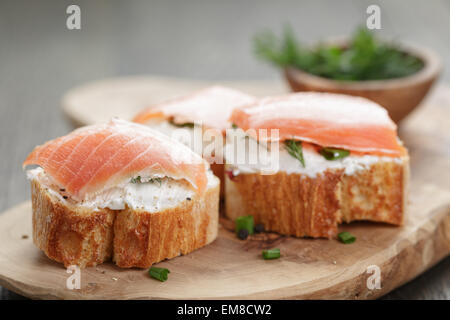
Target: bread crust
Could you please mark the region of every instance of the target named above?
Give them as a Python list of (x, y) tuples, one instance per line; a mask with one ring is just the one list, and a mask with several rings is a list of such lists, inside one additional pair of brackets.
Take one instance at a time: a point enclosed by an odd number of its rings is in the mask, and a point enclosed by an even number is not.
[(234, 177), (225, 176), (225, 208), (226, 216), (233, 220), (240, 216), (247, 215), (253, 215), (256, 223), (263, 223), (266, 230), (274, 231), (286, 235), (291, 235), (299, 237), (330, 238), (336, 236), (339, 223), (360, 220), (365, 220), (389, 223), (399, 225), (403, 223), (407, 197), (407, 189), (409, 173), (409, 157), (404, 157), (401, 163), (393, 161), (384, 161), (373, 164), (368, 169), (359, 171), (352, 175), (345, 175), (343, 169), (329, 169), (313, 178), (300, 174), (288, 174), (284, 172), (279, 172), (273, 175), (247, 174), (240, 174)]
[(219, 184), (216, 188), (210, 188), (202, 198), (184, 201), (177, 207), (154, 213), (143, 211), (134, 211), (129, 208), (118, 212), (116, 218), (114, 226), (114, 255), (113, 259), (118, 266), (124, 268), (137, 267), (146, 268), (157, 262), (191, 252), (210, 243), (217, 237), (218, 228)]
[(190, 252), (212, 242), (217, 237), (218, 227), (219, 183), (208, 189), (202, 197), (195, 196), (190, 200), (182, 201), (178, 207), (154, 213), (129, 209), (121, 210), (98, 209), (98, 211), (91, 210), (62, 201), (36, 180), (31, 180), (33, 240), (35, 245), (45, 253), (49, 258), (62, 263), (66, 266), (77, 265), (82, 268), (97, 265), (112, 258), (118, 266), (127, 268), (132, 267), (146, 268), (157, 262)]
[(296, 174), (288, 174), (284, 172), (279, 172), (273, 175), (245, 174), (240, 174), (232, 178), (226, 177), (226, 216), (233, 220), (240, 216), (253, 214), (255, 223), (263, 223), (266, 230), (274, 231), (281, 234), (302, 237), (308, 236), (329, 238), (337, 233), (337, 219), (339, 204), (338, 186), (343, 170), (328, 170), (314, 178)]
[(113, 228), (115, 217), (114, 211), (108, 209), (104, 209), (97, 211), (86, 210), (71, 206), (67, 203), (63, 203), (56, 197), (51, 195), (51, 193), (36, 180), (32, 180), (31, 184), (33, 241), (37, 247), (41, 249), (49, 258), (63, 263), (66, 267), (70, 265), (78, 265), (83, 268), (87, 266), (94, 266), (108, 259), (112, 256), (113, 245)]
[(220, 182), (220, 197), (223, 198), (225, 193), (225, 189), (224, 170), (225, 172), (224, 167), (225, 165), (221, 163), (215, 163), (215, 162), (210, 164), (211, 171), (213, 172), (215, 176), (219, 178)]

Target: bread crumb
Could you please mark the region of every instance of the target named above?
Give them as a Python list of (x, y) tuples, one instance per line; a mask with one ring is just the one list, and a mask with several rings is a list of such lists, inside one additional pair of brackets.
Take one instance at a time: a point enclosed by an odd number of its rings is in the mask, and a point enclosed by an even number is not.
[(114, 277), (112, 277), (112, 280), (117, 281), (118, 279)]
[(27, 239), (30, 237), (27, 235), (22, 235), (22, 239)]

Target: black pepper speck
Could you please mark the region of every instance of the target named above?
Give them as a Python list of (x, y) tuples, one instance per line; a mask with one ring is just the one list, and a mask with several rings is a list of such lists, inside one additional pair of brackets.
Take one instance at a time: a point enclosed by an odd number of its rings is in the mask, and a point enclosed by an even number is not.
[(246, 229), (242, 229), (240, 230), (239, 230), (238, 234), (238, 238), (242, 240), (246, 240), (249, 234), (248, 230)]
[(254, 227), (254, 229), (255, 233), (259, 233), (264, 232), (264, 225), (262, 224), (256, 224)]

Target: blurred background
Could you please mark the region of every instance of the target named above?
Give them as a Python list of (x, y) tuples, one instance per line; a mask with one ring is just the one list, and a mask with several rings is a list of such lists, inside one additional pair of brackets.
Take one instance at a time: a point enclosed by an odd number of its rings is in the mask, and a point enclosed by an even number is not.
[[(279, 72), (274, 68), (255, 58), (252, 52), (252, 37), (256, 32), (267, 29), (280, 33), (284, 23), (290, 23), (299, 39), (307, 43), (313, 43), (327, 37), (352, 34), (357, 26), (364, 25), (367, 18), (366, 9), (371, 3), (381, 6), (381, 30), (376, 31), (377, 35), (430, 47), (442, 57), (444, 68), (440, 83), (450, 81), (450, 43), (448, 33), (450, 29), (450, 1), (442, 0), (339, 1), (249, 0), (229, 1), (200, 0), (178, 1), (173, 0), (87, 1), (35, 1), (1, 0), (0, 5), (0, 151), (2, 159), (0, 175), (3, 182), (0, 186), (0, 212), (29, 198), (29, 186), (19, 164), (36, 144), (66, 133), (73, 128), (60, 109), (60, 99), (67, 90), (82, 83), (108, 77), (127, 75), (152, 74), (210, 80), (272, 79), (282, 81)], [(392, 298), (434, 298), (449, 299), (450, 275), (450, 262), (448, 258), (418, 279), (388, 295)], [(75, 3), (81, 7), (81, 30), (67, 30), (66, 25), (66, 7)], [(2, 297), (18, 297), (3, 288)]]

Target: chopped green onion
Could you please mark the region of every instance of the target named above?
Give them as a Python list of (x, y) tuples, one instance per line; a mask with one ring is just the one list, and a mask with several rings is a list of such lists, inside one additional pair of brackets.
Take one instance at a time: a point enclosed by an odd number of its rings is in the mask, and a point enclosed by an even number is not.
[(233, 129), (237, 129), (239, 127), (234, 123), (232, 123), (232, 127)]
[(151, 267), (148, 272), (150, 276), (154, 278), (163, 282), (167, 280), (168, 278), (168, 273), (170, 273), (170, 271), (169, 270), (165, 268)]
[(275, 248), (275, 249), (264, 250), (262, 251), (262, 255), (265, 260), (272, 259), (276, 259), (280, 258), (280, 250), (279, 248)]
[(247, 230), (249, 235), (253, 234), (254, 232), (254, 220), (253, 216), (249, 215), (247, 216), (242, 216), (237, 218), (235, 222), (235, 228), (236, 234), (239, 234), (239, 231), (243, 229), (245, 229)]
[(349, 244), (355, 242), (356, 238), (355, 236), (348, 232), (342, 232), (338, 234), (338, 237), (342, 243), (347, 244)]
[(289, 154), (295, 158), (299, 160), (303, 167), (305, 167), (305, 163), (303, 155), (301, 141), (290, 140), (286, 140), (285, 142), (286, 148)]
[(331, 148), (323, 148), (320, 150), (320, 154), (327, 160), (335, 160), (344, 158), (348, 156), (349, 156), (350, 152), (347, 150)]

